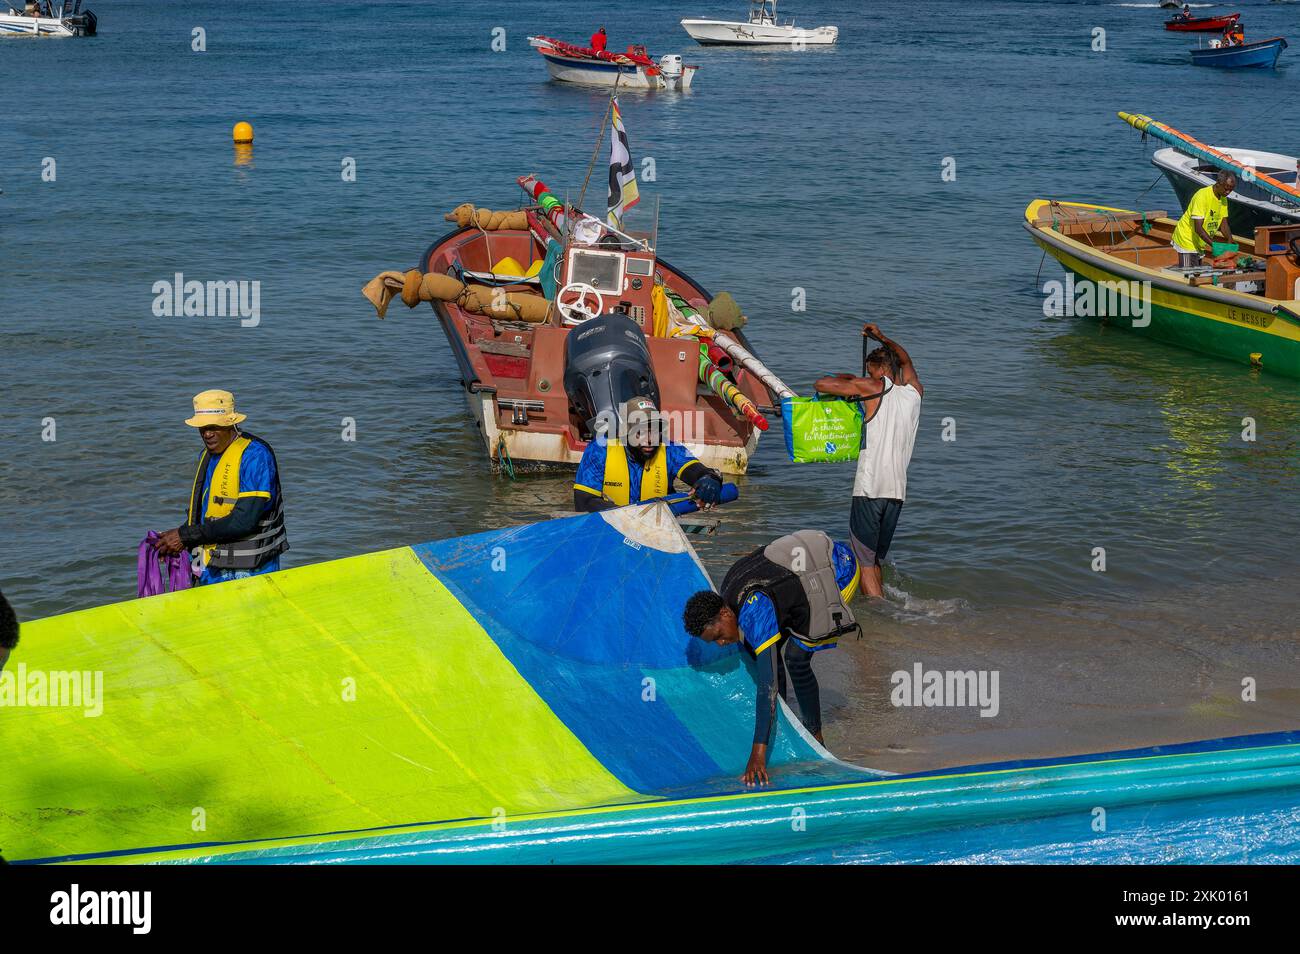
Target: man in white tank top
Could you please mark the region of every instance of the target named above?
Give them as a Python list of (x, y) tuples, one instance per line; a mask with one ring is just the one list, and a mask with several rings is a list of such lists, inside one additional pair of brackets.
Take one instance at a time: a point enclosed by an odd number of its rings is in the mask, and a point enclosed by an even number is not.
[(820, 379), (814, 386), (820, 392), (862, 402), (864, 424), (850, 515), (851, 543), (862, 571), (861, 588), (870, 597), (884, 597), (880, 566), (889, 549), (906, 494), (906, 477), (918, 427), (923, 388), (909, 355), (900, 345), (884, 336), (875, 324), (866, 324), (862, 335), (879, 340), (882, 344), (868, 355), (863, 377), (844, 374)]

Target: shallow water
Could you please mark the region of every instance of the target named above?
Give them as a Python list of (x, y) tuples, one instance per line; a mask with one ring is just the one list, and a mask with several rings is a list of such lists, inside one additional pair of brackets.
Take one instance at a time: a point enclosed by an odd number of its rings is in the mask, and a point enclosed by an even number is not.
[(1092, 813), (1078, 813), (1032, 820), (921, 833), (824, 850), (771, 857), (753, 862), (759, 864), (888, 864), (911, 863), (968, 864), (1294, 864), (1300, 861), (1300, 790), (1285, 790), (1111, 808), (1106, 814), (1106, 831), (1094, 831)]
[[(529, 171), (576, 199), (606, 95), (551, 83), (525, 40), (530, 32), (582, 38), (603, 21), (615, 47), (634, 40), (702, 65), (690, 96), (627, 94), (621, 103), (635, 158), (655, 157), (658, 181), (642, 184), (641, 225), (660, 199), (660, 252), (713, 291), (730, 290), (752, 318), (747, 331), (762, 357), (799, 391), (824, 372), (857, 368), (860, 322), (873, 319), (914, 354), (927, 393), (885, 605), (865, 610), (868, 638), (824, 659), (829, 742), (835, 751), (895, 769), (1295, 727), (1300, 710), (1295, 592), (1300, 385), (1077, 321), (1043, 318), (1039, 283), (1058, 275), (1019, 227), (1026, 202), (1042, 195), (1150, 208), (1176, 206), (1137, 135), (1113, 116), (1120, 109), (1145, 112), (1209, 141), (1300, 153), (1276, 107), (1294, 94), (1296, 64), (1259, 75), (1195, 69), (1153, 5), (1028, 2), (871, 4), (805, 0), (786, 13), (842, 27), (839, 47), (800, 54), (695, 48), (676, 25), (680, 3), (385, 3), (379, 30), (371, 8), (344, 5), (260, 4), (256, 18), (217, 3), (103, 2), (98, 39), (79, 41), (4, 40), (0, 61), (45, 103), (12, 113), (0, 130), (6, 270), (0, 286), (3, 588), (26, 619), (133, 596), (133, 548), (145, 531), (179, 522), (198, 445), (182, 421), (197, 390), (228, 386), (282, 461), (294, 565), (544, 517), (570, 500), (564, 478), (510, 480), (488, 474), (441, 331), (427, 309), (376, 320), (358, 288), (382, 268), (407, 268), (446, 226), (441, 213), (464, 201), (508, 208), (521, 198), (513, 179)], [(699, 545), (712, 572), (760, 541), (804, 525), (845, 534), (852, 467), (790, 465), (775, 427), (765, 440), (720, 535)], [(937, 668), (1000, 668), (1006, 697), (999, 716), (890, 707), (888, 674), (918, 661)], [(181, 271), (187, 278), (261, 281), (261, 321), (154, 317), (152, 284)], [(1296, 32), (1294, 7), (1242, 4), (1251, 36)], [(228, 131), (241, 118), (258, 131), (251, 165), (235, 164)], [(208, 52), (190, 52), (193, 27), (206, 29)], [(1257, 680), (1258, 702), (1240, 701), (1242, 678)], [(1090, 50), (1093, 27), (1106, 29), (1107, 53)], [(495, 26), (506, 28), (507, 52), (489, 50)], [(340, 180), (343, 157), (357, 160), (357, 182)], [(57, 182), (40, 181), (45, 156), (57, 160)], [(791, 311), (794, 288), (807, 290), (808, 311)], [(956, 160), (957, 181), (940, 181), (944, 158)], [(1258, 439), (1242, 441), (1243, 417), (1255, 418)], [(1106, 548), (1106, 572), (1091, 570), (1095, 547)], [(356, 441), (342, 441), (343, 418), (356, 419)], [(53, 417), (58, 440), (42, 441), (42, 420)], [(958, 439), (940, 440), (949, 416)]]

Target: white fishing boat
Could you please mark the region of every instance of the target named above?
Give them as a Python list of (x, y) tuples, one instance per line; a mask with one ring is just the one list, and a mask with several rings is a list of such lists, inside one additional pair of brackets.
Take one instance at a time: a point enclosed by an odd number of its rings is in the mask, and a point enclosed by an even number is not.
[(620, 89), (641, 89), (683, 91), (689, 90), (698, 66), (685, 64), (681, 55), (669, 54), (654, 60), (642, 45), (632, 45), (624, 52), (591, 49), (546, 36), (529, 36), (529, 44), (543, 57), (552, 78), (558, 81), (590, 85), (615, 86)]
[(53, 36), (57, 37), (90, 36), (95, 35), (97, 27), (97, 17), (89, 10), (81, 10), (82, 0), (63, 0), (57, 3), (52, 0), (32, 0), (21, 11), (11, 6), (7, 8), (7, 13), (0, 13), (0, 35)]
[(744, 22), (709, 19), (684, 19), (680, 21), (687, 33), (701, 45), (732, 45), (737, 46), (788, 45), (794, 47), (808, 45), (831, 45), (838, 40), (838, 26), (807, 28), (795, 27), (793, 19), (784, 24), (777, 21), (776, 0), (751, 0), (748, 20)]
[[(1235, 233), (1251, 235), (1258, 226), (1300, 224), (1300, 203), (1284, 199), (1239, 175), (1237, 187), (1227, 197), (1230, 213), (1230, 225)], [(1221, 167), (1169, 147), (1156, 150), (1151, 161), (1165, 176), (1185, 208), (1195, 192), (1214, 183)], [(1299, 165), (1296, 157), (1256, 150), (1215, 146), (1218, 151), (1288, 186), (1296, 187)]]

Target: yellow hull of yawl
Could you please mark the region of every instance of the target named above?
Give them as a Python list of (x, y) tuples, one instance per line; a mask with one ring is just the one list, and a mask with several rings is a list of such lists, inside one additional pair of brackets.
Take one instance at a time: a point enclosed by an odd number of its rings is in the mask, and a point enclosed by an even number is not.
[[(1168, 242), (1177, 221), (1161, 212), (1141, 212), (1097, 205), (1036, 199), (1026, 208), (1024, 226), (1036, 243), (1078, 279), (1105, 287), (1107, 293), (1095, 295), (1101, 320), (1169, 344), (1300, 379), (1300, 303), (1236, 289), (1231, 282), (1245, 283), (1255, 275), (1226, 276), (1226, 284), (1169, 270), (1178, 257)], [(1254, 247), (1253, 239), (1233, 236), (1243, 250)]]

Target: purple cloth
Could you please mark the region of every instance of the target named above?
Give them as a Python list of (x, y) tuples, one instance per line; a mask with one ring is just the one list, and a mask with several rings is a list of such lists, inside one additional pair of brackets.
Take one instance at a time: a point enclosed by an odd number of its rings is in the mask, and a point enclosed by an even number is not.
[(137, 564), (138, 572), (138, 597), (158, 595), (165, 592), (191, 588), (193, 584), (193, 576), (188, 554), (184, 552), (164, 558), (156, 552), (155, 545), (160, 535), (154, 531), (149, 531), (139, 547)]

